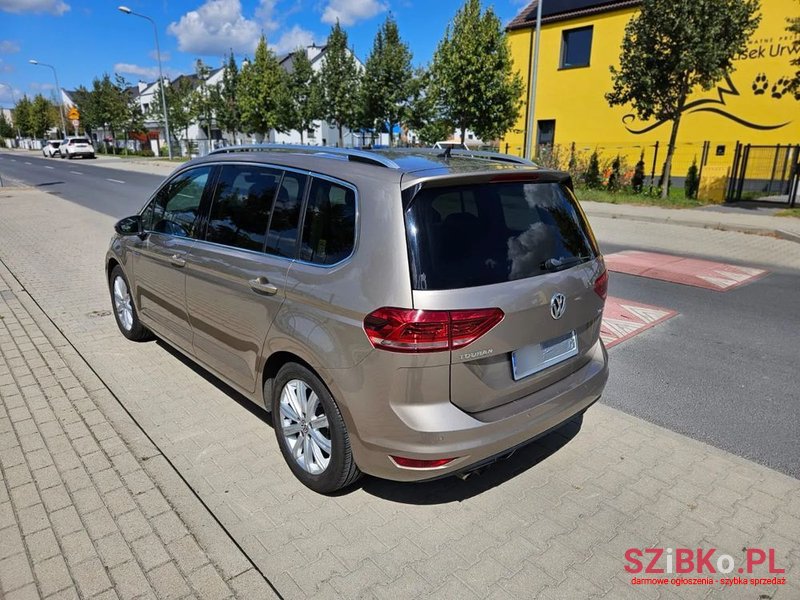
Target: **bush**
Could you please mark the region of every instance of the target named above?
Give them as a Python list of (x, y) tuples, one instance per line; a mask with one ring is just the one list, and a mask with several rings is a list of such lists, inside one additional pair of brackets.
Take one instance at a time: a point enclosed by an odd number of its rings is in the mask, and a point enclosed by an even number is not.
[(685, 197), (691, 199), (696, 198), (699, 187), (698, 169), (695, 158), (692, 164), (689, 168), (686, 177), (684, 188)]
[(640, 156), (640, 160), (636, 163), (634, 173), (631, 182), (632, 188), (634, 193), (641, 193), (643, 189), (643, 185), (645, 177), (645, 173), (644, 152)]
[(591, 154), (588, 166), (583, 176), (583, 181), (587, 188), (593, 189), (597, 189), (602, 187), (603, 182), (600, 171), (599, 159), (597, 151), (596, 151)]
[(611, 165), (611, 171), (608, 178), (607, 187), (608, 191), (615, 192), (620, 190), (622, 186), (622, 179), (620, 169), (621, 163), (619, 155), (616, 156)]

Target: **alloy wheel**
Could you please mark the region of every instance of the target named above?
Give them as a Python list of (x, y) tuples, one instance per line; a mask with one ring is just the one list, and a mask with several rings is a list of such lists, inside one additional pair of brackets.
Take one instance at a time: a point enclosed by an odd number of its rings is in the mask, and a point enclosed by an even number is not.
[(131, 297), (125, 280), (118, 275), (114, 280), (113, 287), (114, 308), (120, 324), (125, 331), (130, 331), (133, 325), (133, 313)]
[(316, 475), (323, 473), (330, 463), (332, 446), (328, 420), (322, 403), (313, 389), (300, 379), (292, 379), (285, 384), (280, 394), (280, 414), (282, 434), (293, 458), (302, 469), (311, 474)]

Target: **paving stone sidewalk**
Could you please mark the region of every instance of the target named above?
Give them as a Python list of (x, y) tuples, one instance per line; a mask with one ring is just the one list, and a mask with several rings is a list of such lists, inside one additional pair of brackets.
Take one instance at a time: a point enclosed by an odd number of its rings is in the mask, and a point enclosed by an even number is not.
[(6, 269), (0, 263), (0, 597), (9, 600), (32, 598), (276, 598), (270, 587), (188, 489), (159, 452), (118, 405), (112, 395)]

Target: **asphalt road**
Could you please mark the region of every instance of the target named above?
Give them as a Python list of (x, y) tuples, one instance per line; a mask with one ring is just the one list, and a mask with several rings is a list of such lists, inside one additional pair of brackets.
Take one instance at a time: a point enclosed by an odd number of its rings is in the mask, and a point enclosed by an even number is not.
[[(800, 315), (800, 272), (775, 270), (771, 265), (747, 264), (768, 268), (769, 276), (724, 293), (615, 273), (610, 278), (610, 295), (678, 311), (679, 315), (610, 350), (612, 373), (602, 401), (608, 405), (793, 476), (800, 478), (800, 366), (798, 362)], [(0, 154), (0, 175), (5, 180), (16, 180), (41, 188), (76, 203), (116, 217), (126, 216), (138, 210), (164, 177), (94, 166), (91, 161), (71, 161)], [(647, 248), (603, 244), (603, 252)]]
[(137, 212), (164, 178), (162, 176), (108, 168), (99, 166), (91, 159), (73, 159), (45, 158), (27, 153), (0, 153), (0, 175), (5, 185), (12, 185), (17, 182), (36, 187), (96, 211), (120, 218)]

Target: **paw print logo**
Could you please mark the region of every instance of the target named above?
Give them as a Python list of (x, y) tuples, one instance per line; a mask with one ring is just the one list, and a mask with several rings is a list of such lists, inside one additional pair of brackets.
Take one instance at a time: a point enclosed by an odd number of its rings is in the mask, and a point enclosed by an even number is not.
[(764, 95), (769, 87), (769, 83), (767, 77), (765, 73), (759, 73), (756, 77), (752, 85), (754, 95)]
[(772, 87), (771, 92), (771, 97), (777, 99), (781, 99), (784, 95), (789, 93), (791, 85), (791, 80), (786, 77), (780, 77)]

